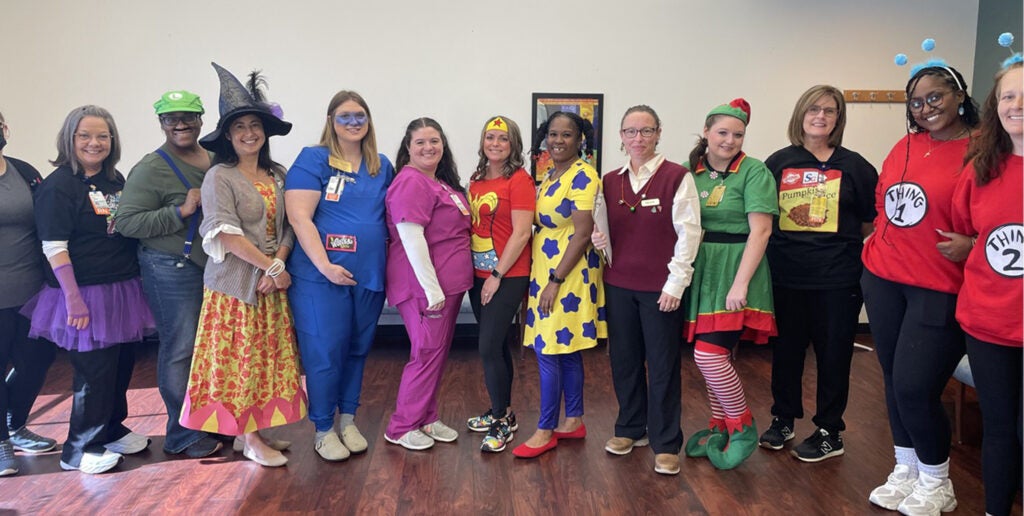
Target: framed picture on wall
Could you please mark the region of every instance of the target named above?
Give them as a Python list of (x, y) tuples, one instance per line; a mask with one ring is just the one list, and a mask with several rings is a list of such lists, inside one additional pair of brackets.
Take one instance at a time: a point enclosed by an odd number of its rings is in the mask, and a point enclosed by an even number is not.
[[(602, 133), (601, 129), (603, 120), (603, 94), (557, 93), (532, 93), (532, 127), (531, 134), (536, 135), (537, 131), (553, 112), (572, 112), (591, 122), (594, 127), (593, 151), (588, 154), (583, 158), (601, 174)], [(553, 166), (552, 161), (546, 147), (546, 139), (542, 139), (539, 143), (539, 152), (531, 156), (531, 171), (535, 181), (540, 181)]]

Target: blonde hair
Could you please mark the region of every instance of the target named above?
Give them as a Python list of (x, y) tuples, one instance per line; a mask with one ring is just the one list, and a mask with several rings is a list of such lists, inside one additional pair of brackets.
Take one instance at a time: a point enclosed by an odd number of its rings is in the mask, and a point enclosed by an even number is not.
[[(380, 159), (377, 149), (373, 119), (369, 108), (363, 97), (354, 91), (342, 90), (335, 94), (329, 103), (327, 111), (327, 119), (320, 140), (320, 145), (327, 147), (332, 156), (345, 159), (337, 140), (337, 134), (334, 127), (334, 111), (342, 104), (350, 100), (356, 102), (365, 110), (367, 117), (367, 133), (362, 140), (361, 145), (362, 156), (370, 175), (375, 176), (379, 173), (381, 165)], [(358, 166), (357, 162), (352, 166)]]

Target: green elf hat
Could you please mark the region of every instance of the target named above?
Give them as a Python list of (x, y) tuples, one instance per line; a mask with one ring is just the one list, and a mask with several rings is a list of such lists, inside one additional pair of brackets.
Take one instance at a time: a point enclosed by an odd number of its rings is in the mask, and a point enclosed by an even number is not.
[(717, 106), (710, 111), (706, 117), (706, 119), (716, 115), (724, 115), (733, 117), (742, 121), (745, 125), (749, 123), (751, 109), (749, 104), (744, 98), (736, 98), (729, 103)]
[(153, 104), (157, 115), (174, 112), (189, 112), (201, 114), (205, 112), (202, 102), (199, 96), (188, 91), (182, 90), (165, 92), (158, 101)]

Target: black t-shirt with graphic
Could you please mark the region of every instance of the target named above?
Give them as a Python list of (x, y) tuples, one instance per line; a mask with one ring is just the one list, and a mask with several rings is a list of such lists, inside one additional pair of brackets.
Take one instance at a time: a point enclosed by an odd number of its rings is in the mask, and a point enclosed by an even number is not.
[(843, 147), (837, 147), (825, 163), (820, 161), (810, 152), (801, 146), (790, 146), (773, 153), (765, 162), (775, 177), (779, 195), (779, 215), (775, 217), (772, 235), (766, 252), (775, 285), (793, 289), (824, 289), (848, 287), (858, 284), (862, 270), (861, 253), (863, 247), (862, 224), (872, 222), (875, 217), (874, 193), (878, 178), (877, 170), (860, 155)]
[[(68, 241), (68, 251), (79, 286), (114, 283), (137, 277), (139, 270), (136, 254), (137, 240), (126, 238), (115, 231), (113, 220), (125, 180), (120, 173), (112, 180), (103, 172), (86, 179), (81, 173), (75, 175), (68, 166), (61, 166), (44, 179), (37, 192), (35, 203), (35, 217), (39, 239), (43, 241)], [(60, 287), (50, 268), (46, 268), (46, 283), (52, 287)]]

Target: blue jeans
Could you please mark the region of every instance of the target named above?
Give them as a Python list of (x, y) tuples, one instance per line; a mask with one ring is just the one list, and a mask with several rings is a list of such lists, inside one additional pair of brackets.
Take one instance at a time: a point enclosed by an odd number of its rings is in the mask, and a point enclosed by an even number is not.
[(203, 295), (203, 269), (180, 255), (172, 255), (139, 246), (138, 255), (144, 291), (156, 321), (159, 334), (159, 346), (157, 364), (158, 388), (166, 407), (168, 417), (164, 450), (170, 453), (180, 453), (207, 435), (203, 432), (185, 428), (178, 424), (186, 392)]

